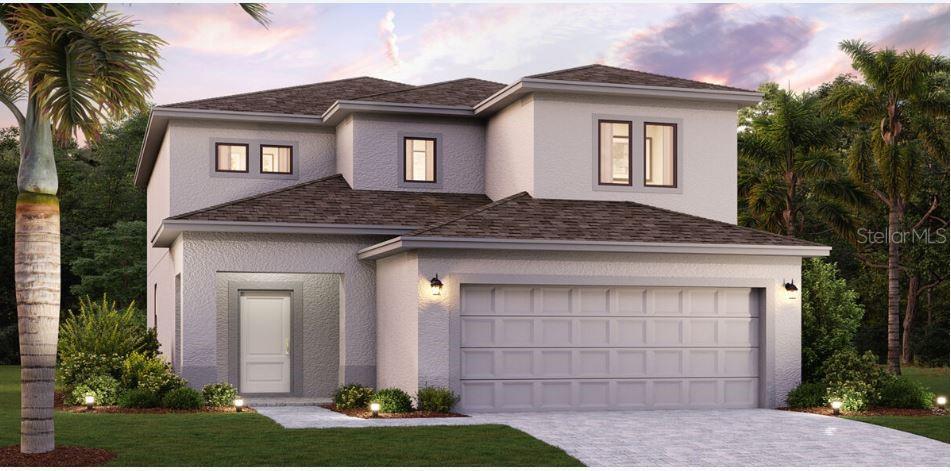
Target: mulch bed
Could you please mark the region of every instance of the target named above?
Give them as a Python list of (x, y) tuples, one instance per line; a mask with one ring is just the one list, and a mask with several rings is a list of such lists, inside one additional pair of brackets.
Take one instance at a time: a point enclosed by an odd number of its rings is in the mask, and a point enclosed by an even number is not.
[[(947, 411), (939, 408), (927, 409), (913, 409), (880, 407), (872, 407), (867, 410), (858, 412), (841, 412), (841, 416), (935, 416), (948, 415)], [(834, 415), (830, 407), (814, 407), (810, 408), (780, 408), (786, 410), (797, 412), (802, 412), (829, 416)]]
[(114, 454), (104, 449), (69, 446), (57, 446), (52, 452), (39, 454), (21, 454), (19, 444), (0, 448), (0, 466), (39, 467), (89, 467), (102, 465), (115, 458)]
[(320, 407), (353, 417), (368, 419), (401, 419), (424, 418), (439, 418), (462, 417), (469, 417), (465, 415), (456, 413), (444, 413), (424, 411), (415, 411), (404, 413), (388, 413), (380, 412), (378, 417), (372, 417), (372, 413), (368, 410), (364, 408), (348, 409), (338, 409), (332, 404), (322, 404)]

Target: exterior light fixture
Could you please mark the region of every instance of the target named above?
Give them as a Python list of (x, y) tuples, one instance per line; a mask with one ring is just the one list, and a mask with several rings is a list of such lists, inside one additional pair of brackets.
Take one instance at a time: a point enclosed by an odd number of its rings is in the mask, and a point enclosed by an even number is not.
[(794, 280), (787, 281), (789, 282), (784, 281), (783, 285), (786, 291), (788, 299), (796, 299), (799, 289), (794, 282)]
[(372, 402), (369, 406), (371, 413), (372, 417), (377, 418), (375, 417), (379, 417), (380, 405), (380, 404), (376, 402)]
[(243, 411), (244, 404), (244, 400), (241, 398), (235, 398), (233, 402), (236, 412), (240, 412), (239, 413)]
[(833, 411), (833, 415), (837, 416), (840, 415), (840, 412), (843, 404), (842, 401), (835, 400), (837, 401), (832, 401), (830, 404)]
[(430, 281), (431, 292), (433, 296), (440, 296), (442, 291), (443, 283), (439, 278), (437, 273)]
[(92, 411), (95, 403), (95, 398), (92, 394), (87, 394), (84, 398), (85, 405), (87, 411)]
[(936, 405), (941, 409), (946, 409), (948, 402), (948, 400), (946, 396), (936, 396), (935, 401)]

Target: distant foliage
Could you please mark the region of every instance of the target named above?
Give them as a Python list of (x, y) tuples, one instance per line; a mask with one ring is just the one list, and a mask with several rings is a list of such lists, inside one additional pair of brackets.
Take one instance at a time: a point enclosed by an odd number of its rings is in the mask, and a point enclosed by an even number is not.
[(857, 294), (848, 287), (845, 280), (838, 276), (836, 265), (817, 258), (803, 260), (802, 291), (802, 369), (804, 379), (811, 381), (820, 379), (821, 369), (825, 362), (836, 353), (845, 350), (851, 349), (857, 332), (864, 314), (864, 308), (857, 301)]
[(334, 394), (334, 406), (340, 409), (348, 409), (363, 408), (367, 407), (374, 393), (374, 389), (358, 384), (349, 384), (338, 388)]
[(400, 389), (396, 388), (388, 388), (377, 391), (372, 397), (371, 402), (376, 402), (380, 404), (380, 411), (388, 413), (399, 413), (412, 411), (412, 400), (408, 394)]
[(104, 406), (115, 405), (121, 390), (119, 382), (113, 377), (105, 375), (98, 375), (86, 379), (71, 389), (68, 396), (69, 402), (75, 405), (85, 405), (85, 395), (92, 395), (95, 399), (95, 404)]
[(417, 410), (445, 413), (450, 412), (460, 399), (451, 389), (437, 387), (427, 386), (419, 389), (417, 395)]
[(110, 300), (104, 295), (100, 301), (94, 301), (87, 297), (81, 299), (76, 313), (70, 309), (60, 329), (59, 348), (60, 358), (68, 358), (79, 353), (127, 356), (131, 353), (144, 350), (147, 340), (147, 333), (145, 327), (137, 318), (141, 315), (133, 303), (122, 309), (117, 308), (116, 303)]
[[(142, 243), (146, 238), (146, 223), (142, 221), (119, 221), (109, 227), (97, 228), (85, 236), (79, 244), (79, 253), (68, 261), (73, 273), (79, 277), (79, 283), (69, 287), (71, 294), (82, 297), (99, 297), (107, 293), (114, 298), (129, 303), (137, 302), (145, 303), (141, 296), (146, 280), (146, 245)], [(144, 322), (144, 315), (139, 316)]]
[(228, 383), (214, 383), (203, 386), (202, 393), (205, 405), (212, 407), (225, 407), (232, 406), (237, 395), (237, 391), (235, 387)]

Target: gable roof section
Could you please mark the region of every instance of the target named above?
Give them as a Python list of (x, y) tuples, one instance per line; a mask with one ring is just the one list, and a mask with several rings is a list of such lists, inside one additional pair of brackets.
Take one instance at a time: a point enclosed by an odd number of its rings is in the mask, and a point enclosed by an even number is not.
[(353, 190), (340, 174), (190, 212), (169, 218), (173, 220), (265, 223), (361, 225), (368, 226), (400, 226), (411, 228), (427, 226), (456, 217), (470, 210), (483, 206), (491, 201), (485, 195), (475, 194), (396, 191)]
[(472, 107), (493, 94), (505, 87), (505, 84), (473, 78), (455, 80), (424, 85), (413, 88), (360, 97), (357, 101), (417, 104), (452, 106), (463, 106)]
[(270, 113), (319, 116), (336, 101), (352, 99), (368, 95), (412, 89), (416, 87), (411, 85), (370, 77), (353, 78), (274, 89), (184, 102), (161, 106), (165, 108), (224, 111)]
[(597, 64), (589, 65), (528, 76), (528, 78), (563, 81), (569, 81), (626, 85), (648, 86), (708, 90), (730, 91), (753, 92), (749, 90), (686, 79)]

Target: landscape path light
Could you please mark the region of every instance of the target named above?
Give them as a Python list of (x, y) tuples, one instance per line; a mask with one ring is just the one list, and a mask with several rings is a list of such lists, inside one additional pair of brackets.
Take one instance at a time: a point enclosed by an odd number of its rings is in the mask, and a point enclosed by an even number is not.
[(380, 404), (376, 402), (373, 402), (369, 405), (372, 417), (379, 417), (380, 405)]
[(235, 398), (233, 402), (236, 412), (240, 412), (239, 413), (243, 411), (244, 404), (244, 400), (241, 398)]
[(938, 407), (939, 408), (943, 410), (947, 408), (948, 401), (947, 397), (942, 395), (943, 396), (938, 396), (935, 398), (935, 402)]
[(840, 412), (843, 405), (842, 401), (836, 400), (830, 403), (831, 407), (833, 411), (833, 414), (837, 416), (840, 415)]
[(95, 402), (95, 398), (92, 394), (87, 394), (84, 398), (85, 405), (87, 411), (92, 411), (94, 407)]

